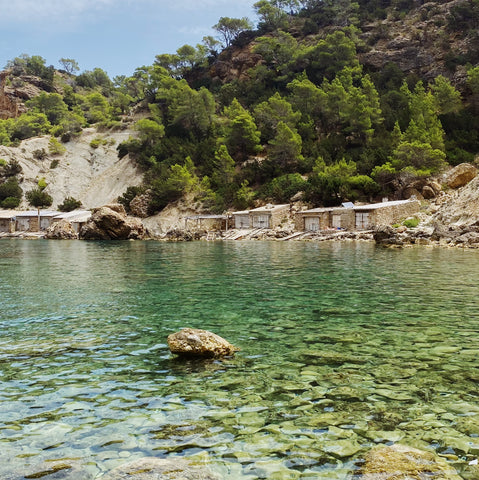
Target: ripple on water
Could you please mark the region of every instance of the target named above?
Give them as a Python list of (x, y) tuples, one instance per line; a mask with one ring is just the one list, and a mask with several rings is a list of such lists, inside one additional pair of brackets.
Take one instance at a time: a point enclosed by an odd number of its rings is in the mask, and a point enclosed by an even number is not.
[[(477, 402), (479, 371), (475, 364), (479, 350), (477, 292), (479, 256), (467, 251), (412, 249), (399, 252), (377, 249), (367, 244), (332, 245), (299, 243), (251, 242), (176, 244), (151, 243), (27, 242), (2, 240), (0, 371), (0, 477), (13, 478), (48, 471), (47, 465), (70, 465), (73, 472), (78, 466), (90, 479), (131, 459), (147, 456), (191, 455), (226, 478), (347, 478), (368, 449), (375, 444), (400, 442), (449, 456), (460, 471), (479, 455), (479, 406)], [(243, 349), (232, 359), (182, 362), (170, 355), (165, 341), (168, 334), (184, 326), (212, 329)]]

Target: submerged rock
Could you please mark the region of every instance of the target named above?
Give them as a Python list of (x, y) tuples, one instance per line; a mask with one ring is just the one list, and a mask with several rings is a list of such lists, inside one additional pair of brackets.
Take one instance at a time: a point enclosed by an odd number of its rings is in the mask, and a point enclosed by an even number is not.
[(211, 332), (205, 330), (188, 328), (185, 328), (178, 332), (169, 335), (167, 340), (171, 352), (180, 355), (206, 357), (219, 357), (231, 355), (240, 350), (221, 337)]
[(433, 453), (420, 450), (400, 444), (396, 444), (389, 446), (381, 446), (370, 450), (366, 456), (365, 462), (361, 469), (358, 480), (422, 480), (428, 478), (436, 480), (461, 480), (455, 469), (444, 460)]
[(144, 458), (119, 466), (106, 475), (102, 476), (100, 480), (192, 480), (221, 480), (218, 476), (205, 467), (194, 464), (186, 460), (179, 458), (170, 459), (152, 458)]

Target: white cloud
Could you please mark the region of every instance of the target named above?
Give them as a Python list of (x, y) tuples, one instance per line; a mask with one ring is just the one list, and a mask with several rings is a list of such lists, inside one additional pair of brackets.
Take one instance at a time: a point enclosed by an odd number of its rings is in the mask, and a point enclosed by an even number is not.
[[(214, 8), (228, 7), (239, 8), (237, 0), (177, 0), (173, 1), (169, 0), (72, 0), (67, 1), (63, 0), (0, 0), (0, 9), (2, 21), (12, 21), (24, 23), (37, 23), (47, 20), (70, 19), (77, 19), (86, 15), (114, 10), (118, 10), (128, 7), (132, 9), (149, 8), (157, 12), (163, 10), (186, 11), (188, 12)], [(247, 3), (253, 4), (255, 0), (251, 0)]]
[(67, 3), (62, 0), (45, 0), (41, 1), (35, 0), (0, 0), (0, 8), (3, 20), (10, 20), (22, 22), (41, 21), (47, 18), (52, 18), (65, 17), (70, 18), (82, 14), (86, 12), (97, 11), (114, 4), (114, 0), (71, 0)]

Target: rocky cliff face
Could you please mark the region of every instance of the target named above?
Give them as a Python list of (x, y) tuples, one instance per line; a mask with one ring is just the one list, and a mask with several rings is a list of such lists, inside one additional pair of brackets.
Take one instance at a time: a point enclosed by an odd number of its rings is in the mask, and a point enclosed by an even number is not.
[(16, 101), (6, 94), (5, 89), (5, 80), (8, 74), (9, 73), (4, 71), (0, 73), (0, 119), (16, 118), (19, 114), (19, 105)]
[(464, 2), (460, 0), (453, 0), (445, 3), (433, 2), (427, 2), (410, 11), (404, 16), (399, 15), (395, 17), (391, 15), (386, 19), (363, 26), (361, 38), (369, 47), (366, 52), (360, 54), (360, 61), (367, 66), (376, 70), (380, 70), (389, 62), (396, 63), (401, 70), (406, 73), (416, 73), (427, 80), (431, 80), (440, 75), (451, 78), (456, 85), (463, 85), (467, 77), (465, 67), (458, 67), (455, 72), (446, 64), (452, 55), (457, 56), (466, 54), (478, 46), (474, 44), (474, 39), (465, 32), (460, 33), (447, 31), (446, 24), (452, 8)]
[(443, 225), (449, 225), (466, 226), (476, 224), (479, 220), (479, 176), (477, 176), (465, 186), (455, 191), (450, 193), (445, 202), (440, 207), (433, 217), (434, 222)]
[[(119, 160), (116, 148), (119, 143), (128, 139), (134, 132), (127, 130), (101, 133), (92, 128), (88, 128), (77, 138), (65, 144), (66, 152), (61, 155), (54, 156), (50, 155), (48, 145), (50, 137), (46, 136), (33, 138), (23, 141), (18, 147), (10, 147), (0, 146), (0, 157), (6, 160), (15, 159), (20, 162), (23, 169), (23, 181), (20, 185), (25, 192), (35, 187), (39, 179), (44, 178), (47, 184), (46, 192), (52, 196), (54, 201), (52, 207), (56, 208), (66, 197), (72, 197), (81, 201), (84, 208), (91, 208), (115, 202), (119, 196), (123, 194), (128, 186), (138, 185), (142, 182), (143, 174), (128, 155)], [(99, 136), (104, 144), (96, 148), (90, 146), (91, 141)], [(43, 150), (47, 155), (42, 159), (34, 158)], [(24, 201), (23, 208), (29, 207)]]
[[(389, 63), (394, 63), (406, 74), (413, 73), (429, 81), (440, 75), (447, 77), (459, 88), (464, 87), (467, 77), (465, 66), (454, 64), (459, 57), (467, 58), (471, 52), (477, 52), (477, 37), (466, 29), (447, 30), (447, 23), (451, 15), (451, 10), (465, 3), (464, 0), (441, 1), (435, 1), (422, 3), (418, 2), (415, 7), (406, 12), (401, 12), (396, 9), (391, 9), (386, 19), (361, 24), (359, 37), (364, 46), (359, 47), (359, 61), (369, 69), (379, 71)], [(241, 47), (230, 47), (221, 53), (208, 72), (209, 76), (214, 80), (226, 83), (236, 79), (241, 80), (247, 78), (249, 69), (263, 62), (262, 56), (253, 52), (255, 41)], [(340, 26), (331, 25), (324, 29), (324, 34), (329, 33)], [(301, 33), (295, 30), (292, 34), (301, 42)], [(309, 43), (313, 41), (312, 37), (303, 39)]]

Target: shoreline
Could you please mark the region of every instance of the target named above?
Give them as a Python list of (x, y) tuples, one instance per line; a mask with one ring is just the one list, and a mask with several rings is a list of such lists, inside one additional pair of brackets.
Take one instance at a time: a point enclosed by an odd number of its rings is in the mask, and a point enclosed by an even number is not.
[[(147, 236), (141, 239), (129, 239), (131, 240), (167, 242), (220, 241), (272, 241), (283, 242), (287, 241), (304, 242), (372, 242), (381, 247), (398, 249), (418, 246), (448, 248), (479, 249), (479, 227), (474, 226), (464, 227), (460, 230), (453, 226), (440, 228), (426, 227), (414, 229), (402, 230), (387, 226), (381, 226), (374, 230), (356, 231), (333, 231), (299, 232), (267, 230), (259, 231), (235, 230), (216, 232), (180, 230), (176, 229), (161, 235)], [(12, 233), (0, 232), (0, 239), (43, 240), (59, 240), (47, 237), (47, 232), (16, 232)], [(72, 240), (86, 241), (84, 239), (77, 238)]]

